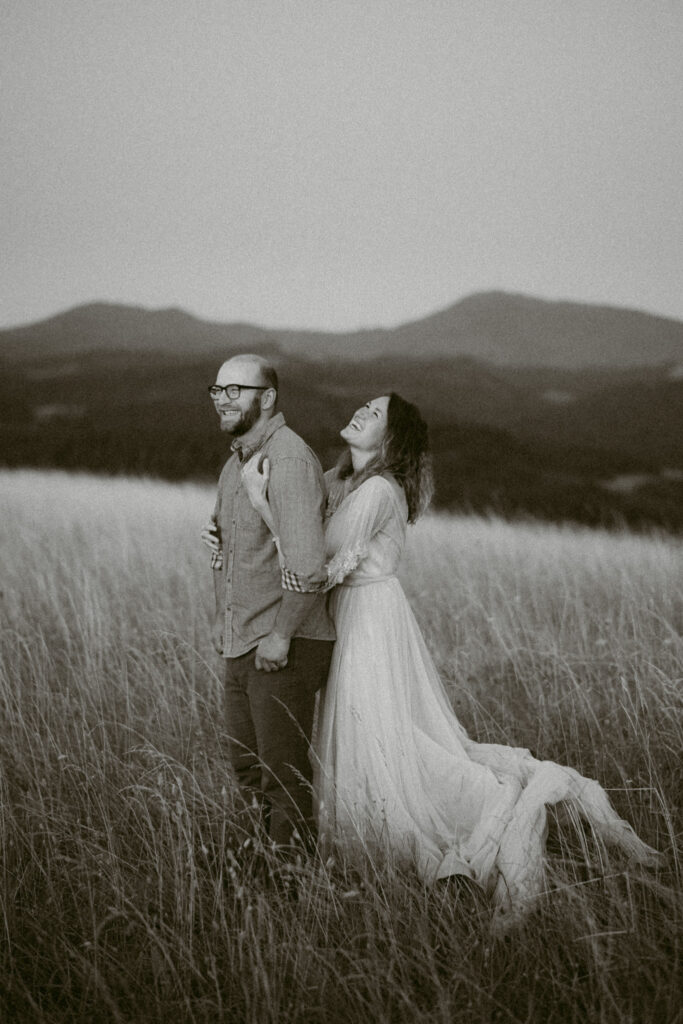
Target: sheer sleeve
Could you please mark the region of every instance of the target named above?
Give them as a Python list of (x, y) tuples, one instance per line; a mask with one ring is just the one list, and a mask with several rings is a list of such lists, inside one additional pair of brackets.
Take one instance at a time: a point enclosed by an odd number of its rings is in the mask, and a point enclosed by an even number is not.
[(391, 484), (380, 476), (372, 476), (344, 500), (328, 524), (328, 539), (333, 540), (334, 552), (327, 566), (327, 583), (324, 589), (329, 589), (338, 584), (356, 568), (368, 553), (369, 543), (396, 511), (396, 501)]

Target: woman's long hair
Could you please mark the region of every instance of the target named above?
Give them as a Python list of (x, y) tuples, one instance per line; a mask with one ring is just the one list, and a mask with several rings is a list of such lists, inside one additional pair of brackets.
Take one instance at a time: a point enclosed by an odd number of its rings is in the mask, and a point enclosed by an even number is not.
[(432, 498), (434, 487), (427, 425), (416, 406), (392, 391), (389, 397), (386, 432), (380, 452), (355, 476), (350, 451), (346, 450), (337, 464), (338, 478), (344, 480), (353, 477), (352, 486), (353, 490), (372, 475), (391, 474), (403, 489), (408, 507), (408, 522), (413, 523), (427, 508)]

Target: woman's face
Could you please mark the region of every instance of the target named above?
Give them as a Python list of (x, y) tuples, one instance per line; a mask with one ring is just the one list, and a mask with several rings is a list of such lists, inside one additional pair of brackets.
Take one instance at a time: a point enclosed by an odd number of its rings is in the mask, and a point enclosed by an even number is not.
[(389, 400), (389, 396), (383, 396), (372, 400), (355, 412), (349, 423), (341, 432), (341, 437), (352, 447), (365, 451), (379, 451), (386, 433)]

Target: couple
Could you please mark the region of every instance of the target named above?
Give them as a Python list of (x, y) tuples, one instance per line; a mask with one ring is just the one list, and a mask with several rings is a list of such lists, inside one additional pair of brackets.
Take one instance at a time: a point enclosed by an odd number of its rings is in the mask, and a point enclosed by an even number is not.
[[(212, 551), (216, 598), (215, 646), (225, 659), (229, 756), (244, 794), (257, 797), (269, 811), (269, 835), (276, 844), (290, 844), (293, 831), (334, 841), (344, 849), (385, 849), (396, 862), (413, 866), (425, 882), (462, 874), (488, 891), (500, 913), (521, 913), (525, 901), (542, 891), (547, 804), (568, 800), (606, 842), (619, 845), (638, 861), (652, 862), (657, 856), (615, 812), (600, 784), (553, 762), (535, 760), (527, 750), (471, 741), (457, 720), (396, 575), (408, 525), (424, 511), (431, 495), (427, 428), (416, 407), (394, 394), (369, 400), (340, 432), (348, 451), (324, 479), (315, 455), (277, 413), (278, 385), (274, 369), (262, 358), (245, 354), (223, 364), (210, 391), (223, 430), (232, 436), (232, 455), (221, 473), (214, 518), (201, 536)], [(323, 686), (312, 757), (309, 748), (316, 691)]]

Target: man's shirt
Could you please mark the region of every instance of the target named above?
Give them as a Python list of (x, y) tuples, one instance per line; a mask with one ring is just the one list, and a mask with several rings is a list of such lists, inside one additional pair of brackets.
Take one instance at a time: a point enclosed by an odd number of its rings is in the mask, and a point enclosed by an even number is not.
[[(275, 414), (258, 440), (247, 448), (237, 437), (232, 446), (233, 453), (220, 474), (214, 517), (220, 530), (221, 552), (211, 560), (215, 571), (221, 573), (224, 626), (224, 657), (238, 657), (251, 649), (273, 629), (283, 589), (301, 592), (319, 592), (311, 610), (295, 632), (295, 636), (313, 639), (334, 640), (334, 628), (327, 612), (325, 595), (319, 591), (326, 578), (323, 529), (324, 486), (321, 468), (316, 456), (300, 437), (287, 427), (282, 414)], [(251, 504), (241, 478), (241, 465), (251, 457), (270, 459), (270, 475), (268, 497), (279, 538), (280, 556), (270, 531)]]

